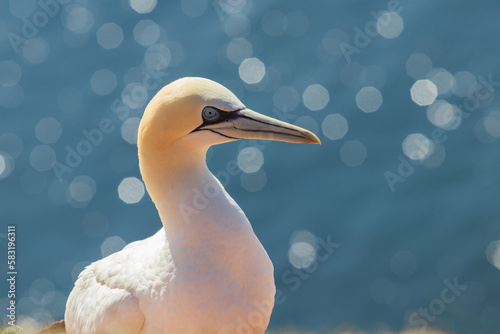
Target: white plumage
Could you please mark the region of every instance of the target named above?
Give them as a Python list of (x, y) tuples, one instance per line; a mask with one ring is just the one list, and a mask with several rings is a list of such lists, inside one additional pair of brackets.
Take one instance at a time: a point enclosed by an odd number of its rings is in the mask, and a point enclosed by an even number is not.
[(164, 227), (150, 238), (129, 244), (123, 250), (91, 264), (81, 273), (68, 299), (65, 320), (67, 333), (105, 333), (230, 334), (235, 333), (262, 334), (267, 327), (274, 303), (275, 290), (272, 264), (266, 252), (255, 235), (244, 213), (208, 169), (205, 162), (206, 151), (210, 146), (242, 138), (268, 139), (295, 142), (319, 143), (318, 138), (308, 131), (256, 113), (248, 109), (226, 88), (210, 80), (199, 78), (182, 78), (166, 86), (155, 96), (146, 109), (140, 126), (138, 140), (140, 169), (148, 191), (156, 206)]

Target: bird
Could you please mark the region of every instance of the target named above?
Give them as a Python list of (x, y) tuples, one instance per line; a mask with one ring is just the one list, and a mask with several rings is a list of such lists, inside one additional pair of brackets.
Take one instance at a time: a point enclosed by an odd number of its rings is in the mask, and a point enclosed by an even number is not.
[(320, 144), (318, 137), (310, 131), (264, 115), (247, 108), (229, 89), (210, 79), (195, 77), (184, 77), (167, 84), (154, 96), (146, 107), (139, 126), (137, 141), (140, 172), (147, 190), (156, 207), (163, 226), (156, 234), (143, 240), (132, 242), (121, 250), (89, 265), (80, 274), (67, 300), (64, 322), (67, 333), (184, 334), (263, 334), (268, 326), (274, 303), (275, 289), (273, 264), (253, 230), (245, 214), (207, 167), (206, 154), (210, 146), (245, 139), (255, 139)]

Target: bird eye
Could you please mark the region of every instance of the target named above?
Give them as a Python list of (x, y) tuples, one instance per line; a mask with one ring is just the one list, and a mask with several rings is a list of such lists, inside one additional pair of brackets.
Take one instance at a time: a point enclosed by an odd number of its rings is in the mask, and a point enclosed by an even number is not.
[(212, 107), (205, 107), (202, 114), (203, 118), (208, 121), (216, 121), (220, 116), (220, 111)]

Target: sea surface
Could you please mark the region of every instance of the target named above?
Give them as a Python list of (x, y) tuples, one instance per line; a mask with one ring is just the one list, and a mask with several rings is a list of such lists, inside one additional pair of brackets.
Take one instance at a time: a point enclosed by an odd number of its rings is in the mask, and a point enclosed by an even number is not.
[[(209, 78), (228, 86), (250, 109), (310, 129), (322, 140), (322, 146), (245, 140), (211, 148), (207, 163), (247, 215), (274, 264), (278, 294), (269, 329), (296, 328), (313, 331), (350, 327), (369, 332), (436, 327), (462, 334), (500, 333), (500, 50), (500, 2), (491, 0), (381, 1), (190, 0), (174, 1), (140, 0), (101, 1), (71, 0), (7, 0), (0, 2), (0, 272), (0, 305), (4, 312), (9, 304), (7, 273), (15, 270), (16, 320), (26, 328), (62, 319), (67, 297), (80, 271), (88, 264), (121, 249), (126, 244), (152, 235), (162, 226), (153, 203), (144, 189), (137, 162), (136, 130), (145, 106), (160, 88), (179, 77), (196, 76)], [(7, 268), (8, 226), (15, 226), (16, 268)]]

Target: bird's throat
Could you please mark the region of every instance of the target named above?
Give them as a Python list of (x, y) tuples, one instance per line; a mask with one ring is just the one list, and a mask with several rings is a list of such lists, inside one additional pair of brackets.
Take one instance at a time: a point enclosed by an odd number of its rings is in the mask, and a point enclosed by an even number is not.
[(209, 170), (205, 161), (206, 150), (197, 150), (184, 146), (171, 145), (160, 152), (139, 149), (139, 159), (141, 172), (149, 194), (156, 206), (168, 237), (170, 239), (184, 236), (199, 240), (215, 237), (221, 237), (226, 233), (232, 233), (239, 230), (245, 230), (245, 232), (253, 232), (249, 223), (243, 212), (236, 203), (227, 193), (221, 184)]

